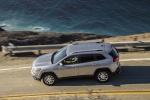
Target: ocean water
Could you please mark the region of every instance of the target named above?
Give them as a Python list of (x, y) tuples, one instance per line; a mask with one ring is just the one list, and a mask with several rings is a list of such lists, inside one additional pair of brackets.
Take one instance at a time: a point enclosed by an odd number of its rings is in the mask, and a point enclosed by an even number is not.
[(12, 31), (28, 31), (59, 32), (80, 32), (89, 33), (102, 34), (115, 36), (122, 35), (136, 34), (141, 33), (150, 32), (150, 0), (0, 0), (0, 27), (2, 27), (7, 30)]

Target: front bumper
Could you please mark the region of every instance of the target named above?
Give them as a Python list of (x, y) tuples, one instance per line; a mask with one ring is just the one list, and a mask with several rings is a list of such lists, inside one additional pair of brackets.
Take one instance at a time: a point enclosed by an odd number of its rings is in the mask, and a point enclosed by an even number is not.
[(41, 79), (38, 77), (39, 73), (37, 71), (36, 73), (34, 69), (31, 69), (31, 73), (34, 79), (39, 80)]

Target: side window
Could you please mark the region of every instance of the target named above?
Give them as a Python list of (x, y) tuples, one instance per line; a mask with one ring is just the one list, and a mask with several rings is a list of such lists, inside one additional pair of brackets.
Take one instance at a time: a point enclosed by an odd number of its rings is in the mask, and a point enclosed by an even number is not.
[(88, 54), (84, 55), (79, 55), (79, 63), (91, 62), (94, 61), (94, 54)]
[(118, 57), (119, 56), (115, 48), (112, 48), (112, 50), (109, 54), (114, 58)]
[(101, 54), (95, 54), (95, 61), (102, 60), (106, 58)]
[(64, 59), (62, 63), (65, 65), (74, 64), (76, 64), (78, 61), (78, 56), (77, 55), (75, 56), (71, 56), (65, 59), (65, 61)]

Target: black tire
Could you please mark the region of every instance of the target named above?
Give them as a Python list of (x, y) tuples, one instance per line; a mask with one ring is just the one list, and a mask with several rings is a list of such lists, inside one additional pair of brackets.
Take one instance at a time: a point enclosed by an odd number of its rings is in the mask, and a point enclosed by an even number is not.
[(50, 86), (54, 85), (56, 83), (57, 79), (57, 77), (53, 74), (49, 73), (42, 76), (44, 77), (42, 79), (44, 84)]
[(110, 73), (106, 70), (99, 70), (96, 74), (96, 78), (99, 82), (104, 83), (109, 81), (110, 77)]

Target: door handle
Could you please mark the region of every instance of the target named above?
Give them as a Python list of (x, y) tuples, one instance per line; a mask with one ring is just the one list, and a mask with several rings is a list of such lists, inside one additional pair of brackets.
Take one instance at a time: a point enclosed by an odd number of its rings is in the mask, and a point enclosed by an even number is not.
[(94, 62), (92, 65), (96, 65)]
[(72, 68), (76, 68), (76, 66), (72, 66)]

